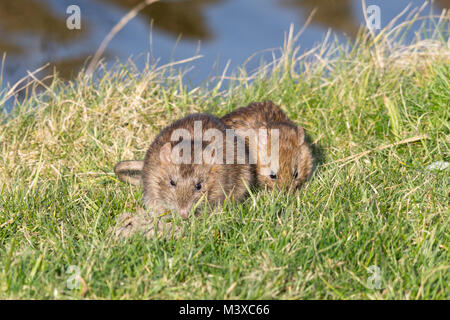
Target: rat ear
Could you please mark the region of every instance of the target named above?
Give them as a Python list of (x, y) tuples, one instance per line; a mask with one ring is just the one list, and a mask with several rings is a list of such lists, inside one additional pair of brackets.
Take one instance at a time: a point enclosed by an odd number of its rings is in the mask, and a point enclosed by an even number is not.
[(297, 133), (299, 145), (302, 145), (303, 144), (305, 140), (304, 129), (300, 126), (298, 126), (297, 129)]
[(172, 148), (170, 142), (167, 142), (161, 147), (160, 152), (160, 159), (162, 164), (169, 164), (172, 162), (171, 159)]

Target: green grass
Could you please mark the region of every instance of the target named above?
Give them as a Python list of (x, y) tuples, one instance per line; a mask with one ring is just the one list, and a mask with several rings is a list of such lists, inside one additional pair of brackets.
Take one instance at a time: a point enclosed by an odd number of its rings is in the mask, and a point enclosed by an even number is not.
[[(182, 82), (182, 73), (168, 67), (157, 70), (152, 65), (140, 73), (131, 65), (119, 66), (102, 74), (96, 84), (82, 74), (67, 84), (57, 77), (40, 95), (31, 90), (9, 115), (2, 115), (0, 130), (0, 298), (199, 299), (449, 299), (449, 169), (430, 171), (425, 168), (434, 161), (450, 161), (450, 50), (448, 46), (448, 18), (436, 30), (408, 46), (387, 38), (388, 30), (376, 42), (363, 33), (346, 53), (343, 47), (333, 44), (302, 57), (295, 51), (291, 36), (278, 58), (251, 75), (240, 72), (235, 80), (221, 87), (188, 89)], [(118, 215), (141, 206), (142, 191), (118, 181), (112, 174), (113, 165), (121, 159), (142, 158), (153, 137), (167, 124), (191, 112), (204, 111), (221, 115), (239, 106), (269, 98), (281, 106), (292, 119), (303, 126), (313, 142), (319, 161), (314, 176), (296, 195), (288, 195), (256, 190), (243, 203), (226, 203), (220, 214), (182, 222), (183, 236), (149, 239), (137, 235), (125, 241), (115, 241), (112, 232)], [(337, 160), (424, 133), (428, 138), (375, 151), (346, 163)], [(81, 289), (68, 289), (67, 282), (73, 274), (67, 272), (69, 266), (78, 266), (82, 280)], [(381, 272), (381, 289), (369, 289), (369, 266), (378, 266)], [(9, 97), (6, 91), (0, 94), (0, 103)]]

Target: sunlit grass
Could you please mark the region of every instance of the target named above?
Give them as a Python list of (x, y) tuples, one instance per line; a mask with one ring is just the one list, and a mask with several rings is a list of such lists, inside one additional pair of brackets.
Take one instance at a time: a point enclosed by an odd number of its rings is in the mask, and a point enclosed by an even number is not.
[[(175, 69), (150, 66), (140, 73), (131, 64), (99, 72), (95, 81), (81, 73), (73, 82), (65, 83), (57, 78), (43, 93), (29, 92), (10, 114), (1, 116), (0, 132), (0, 298), (160, 298), (325, 299), (429, 299), (448, 298), (449, 287), (449, 170), (428, 171), (425, 167), (436, 161), (449, 161), (450, 52), (448, 38), (448, 19), (446, 15), (427, 36), (407, 45), (388, 37), (388, 30), (375, 40), (363, 32), (351, 48), (325, 43), (302, 57), (293, 42), (286, 43), (278, 59), (265, 65), (256, 73), (238, 73), (216, 88), (189, 88), (182, 80), (183, 74)], [(120, 213), (134, 211), (141, 205), (142, 195), (140, 189), (119, 182), (112, 173), (113, 164), (124, 159), (142, 158), (153, 137), (167, 124), (192, 112), (209, 112), (220, 116), (237, 107), (269, 98), (281, 106), (293, 120), (304, 127), (314, 146), (319, 165), (312, 179), (295, 196), (256, 190), (242, 203), (226, 203), (221, 213), (182, 222), (182, 236), (150, 239), (138, 235), (125, 241), (114, 241), (112, 230)], [(340, 163), (343, 158), (411, 137), (425, 135), (429, 138), (380, 150)], [(78, 266), (82, 280), (80, 288), (72, 290), (67, 285), (69, 266)], [(381, 272), (381, 289), (369, 289), (369, 266), (378, 266)], [(10, 98), (7, 90), (0, 95), (2, 102)]]

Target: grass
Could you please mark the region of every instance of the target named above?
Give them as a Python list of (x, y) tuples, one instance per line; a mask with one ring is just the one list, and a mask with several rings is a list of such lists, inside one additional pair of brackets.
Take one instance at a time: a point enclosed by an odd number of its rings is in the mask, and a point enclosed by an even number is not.
[[(241, 69), (232, 79), (222, 76), (217, 86), (188, 88), (182, 80), (185, 73), (170, 66), (158, 67), (150, 64), (144, 71), (137, 71), (132, 64), (118, 65), (110, 70), (98, 70), (95, 81), (82, 73), (70, 83), (56, 77), (41, 94), (33, 89), (37, 82), (31, 83), (23, 100), (16, 100), (12, 112), (1, 116), (0, 135), (0, 298), (74, 299), (317, 299), (449, 299), (449, 170), (429, 171), (426, 167), (436, 161), (449, 161), (450, 57), (447, 14), (439, 20), (423, 19), (429, 32), (409, 44), (400, 43), (399, 28), (383, 30), (376, 39), (363, 32), (350, 46), (326, 42), (303, 56), (296, 49), (296, 38), (291, 30), (276, 59), (250, 74)], [(281, 105), (292, 119), (303, 126), (313, 142), (318, 158), (318, 167), (312, 179), (295, 196), (256, 190), (242, 203), (226, 203), (219, 214), (183, 222), (183, 235), (179, 238), (170, 237), (147, 240), (139, 234), (125, 241), (115, 241), (111, 231), (120, 213), (137, 210), (142, 200), (141, 190), (118, 181), (112, 174), (113, 165), (121, 159), (142, 158), (147, 147), (161, 128), (188, 113), (200, 111), (221, 115), (237, 107), (268, 98)], [(368, 286), (373, 278), (371, 265), (380, 268), (380, 289)], [(429, 138), (381, 149), (377, 147), (421, 135)], [(82, 286), (70, 290), (74, 270), (79, 270)], [(13, 95), (5, 90), (0, 95), (2, 104)], [(370, 153), (344, 161), (339, 160), (373, 149)], [(422, 20), (413, 16), (408, 22)]]

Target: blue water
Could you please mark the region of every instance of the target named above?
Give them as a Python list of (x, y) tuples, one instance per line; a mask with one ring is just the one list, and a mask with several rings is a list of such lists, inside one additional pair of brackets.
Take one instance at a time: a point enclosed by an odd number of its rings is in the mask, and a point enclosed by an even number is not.
[[(299, 31), (306, 21), (314, 6), (318, 6), (317, 16), (298, 41), (301, 51), (309, 49), (323, 40), (328, 30), (332, 30), (340, 40), (351, 39), (364, 20), (360, 1), (342, 0), (192, 0), (183, 1), (165, 1), (163, 2), (186, 6), (175, 15), (171, 15), (169, 10), (163, 9), (157, 14), (161, 22), (150, 29), (151, 10), (139, 15), (117, 34), (109, 45), (105, 55), (105, 60), (110, 63), (116, 61), (126, 62), (130, 57), (141, 69), (149, 57), (161, 64), (184, 59), (200, 54), (204, 57), (189, 64), (193, 68), (187, 75), (186, 80), (194, 84), (199, 84), (212, 76), (221, 75), (225, 66), (229, 60), (228, 76), (251, 55), (262, 50), (281, 47), (291, 24)], [(60, 19), (61, 23), (53, 23), (45, 33), (34, 29), (32, 24), (49, 18), (37, 14), (31, 17), (37, 21), (29, 24), (27, 18), (18, 15), (17, 20), (23, 19), (23, 28), (19, 30), (3, 23), (0, 15), (0, 39), (20, 48), (20, 52), (9, 52), (8, 47), (0, 42), (0, 55), (6, 52), (7, 56), (4, 68), (2, 86), (13, 83), (27, 74), (27, 70), (33, 70), (48, 62), (57, 64), (57, 68), (68, 77), (81, 67), (86, 58), (93, 55), (103, 39), (111, 29), (129, 10), (137, 1), (131, 0), (15, 0), (24, 7), (34, 1), (49, 14)], [(414, 7), (422, 6), (423, 0), (409, 0), (383, 1), (367, 0), (366, 5), (377, 4), (381, 10), (381, 27), (383, 27), (410, 3)], [(75, 4), (81, 7), (82, 32), (67, 30), (65, 23), (67, 6)], [(450, 7), (450, 1), (440, 0), (432, 5), (434, 12), (438, 13), (444, 8)], [(250, 70), (256, 68), (260, 63), (260, 58), (256, 58), (246, 67)], [(7, 0), (0, 2), (0, 11), (8, 10)], [(54, 30), (62, 33), (62, 40), (53, 34)], [(429, 5), (424, 12), (429, 13), (430, 9)], [(265, 58), (270, 59), (270, 54), (265, 54)], [(150, 46), (150, 35), (153, 41)], [(166, 23), (171, 27), (163, 27)]]

